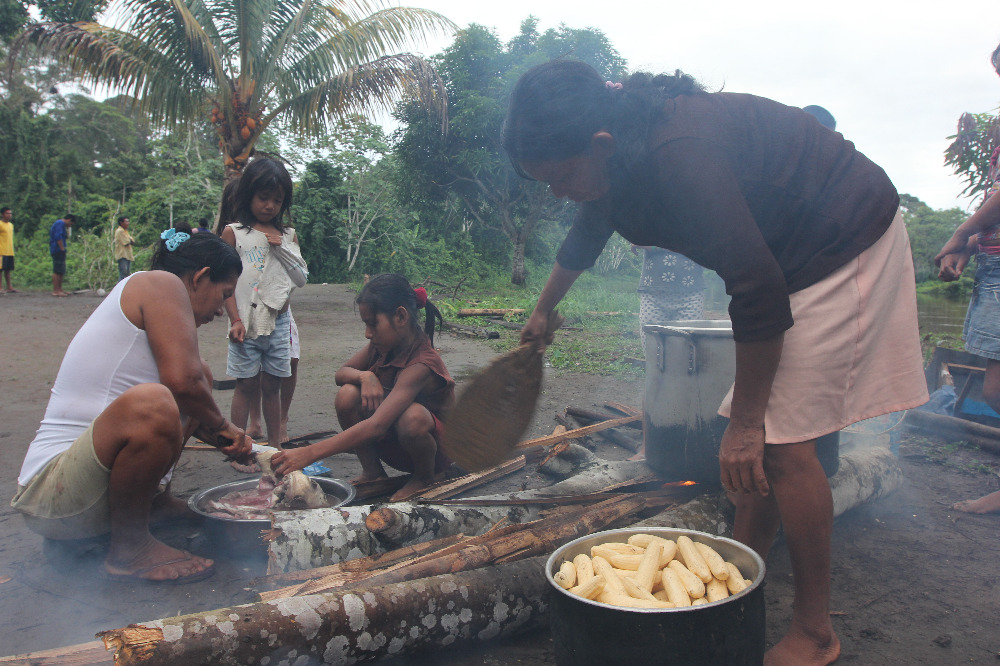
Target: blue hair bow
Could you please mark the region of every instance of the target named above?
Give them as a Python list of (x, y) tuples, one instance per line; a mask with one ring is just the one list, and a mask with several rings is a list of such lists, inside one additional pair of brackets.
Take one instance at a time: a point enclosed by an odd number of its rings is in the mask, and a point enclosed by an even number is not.
[(175, 251), (179, 245), (190, 238), (190, 234), (183, 232), (179, 232), (174, 228), (169, 228), (161, 233), (160, 238), (165, 241), (165, 244), (168, 251)]

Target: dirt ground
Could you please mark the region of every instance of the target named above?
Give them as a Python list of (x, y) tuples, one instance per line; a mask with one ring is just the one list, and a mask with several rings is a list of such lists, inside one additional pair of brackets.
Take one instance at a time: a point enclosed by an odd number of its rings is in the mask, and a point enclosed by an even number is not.
[[(981, 464), (995, 468), (1000, 460), (986, 452), (949, 446), (943, 440), (910, 437), (902, 444), (905, 487), (885, 500), (845, 514), (834, 523), (832, 616), (844, 648), (840, 664), (929, 664), (996, 663), (1000, 657), (998, 567), (1000, 552), (1000, 516), (973, 516), (950, 510), (951, 503), (997, 489), (997, 475), (969, 472)], [(0, 655), (20, 654), (92, 641), (96, 632), (138, 622), (254, 601), (256, 595), (245, 589), (250, 579), (264, 572), (263, 558), (252, 554), (243, 560), (217, 559), (217, 574), (209, 580), (177, 587), (106, 583), (96, 575), (103, 557), (99, 547), (71, 554), (44, 546), (5, 501), (13, 495), (23, 455), (39, 423), (64, 350), (77, 329), (101, 299), (84, 293), (57, 300), (43, 292), (0, 296), (4, 344), (0, 356), (0, 469), (0, 576)], [(351, 304), (353, 295), (344, 285), (309, 285), (296, 293), (293, 307), (302, 337), (302, 360), (289, 431), (292, 437), (335, 427), (333, 375), (340, 362), (364, 343), (362, 326)], [(640, 404), (643, 384), (550, 370), (531, 435), (547, 434), (554, 426), (553, 414), (568, 405), (591, 407), (610, 400)], [(392, 664), (554, 664), (554, 656), (545, 630), (515, 639), (397, 659)], [(790, 619), (792, 587), (787, 551), (780, 537), (769, 560), (766, 593), (769, 645), (780, 637)], [(213, 452), (186, 452), (174, 477), (174, 492), (185, 498), (200, 489), (243, 477)], [(494, 356), (491, 348), (478, 341), (441, 334), (436, 342), (449, 369), (460, 383)], [(226, 324), (214, 321), (200, 329), (201, 352), (220, 379), (225, 372)], [(212, 556), (206, 537), (195, 529), (158, 531), (159, 536), (173, 545)], [(495, 486), (488, 486), (475, 494), (543, 485), (551, 481), (529, 468)], [(326, 460), (337, 478), (350, 478), (360, 469), (351, 455)], [(216, 391), (216, 399), (227, 414), (232, 391)], [(626, 452), (605, 446), (598, 453), (610, 458), (625, 458)]]

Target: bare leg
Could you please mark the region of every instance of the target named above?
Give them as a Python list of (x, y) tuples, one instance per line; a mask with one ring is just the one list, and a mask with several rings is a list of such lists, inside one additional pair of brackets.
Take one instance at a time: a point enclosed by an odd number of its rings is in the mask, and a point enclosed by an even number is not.
[(297, 382), (297, 370), (299, 359), (291, 358), (291, 375), (286, 378), (282, 378), (280, 390), (281, 420), (279, 434), (279, 441), (283, 443), (289, 440), (287, 432), (287, 426), (290, 408)]
[[(340, 427), (345, 430), (363, 420), (361, 412), (361, 397), (360, 390), (356, 385), (349, 384), (339, 387), (335, 400), (335, 407)], [(350, 480), (352, 484), (367, 482), (388, 477), (374, 446), (362, 445), (355, 448), (354, 452), (358, 457), (362, 467), (362, 475)]]
[[(988, 358), (984, 378), (983, 395), (984, 399), (994, 411), (1000, 412), (1000, 361), (990, 360)], [(953, 505), (954, 509), (965, 512), (982, 514), (993, 513), (1000, 513), (1000, 490), (974, 500), (960, 501)]]
[[(831, 539), (833, 516), (832, 496), (824, 471), (815, 454), (815, 440), (802, 443), (766, 446), (765, 471), (775, 498), (788, 545), (794, 580), (793, 615), (790, 630), (765, 656), (765, 666), (799, 666), (832, 664), (840, 655), (840, 645), (829, 616)], [(762, 524), (758, 538), (765, 537)]]
[(238, 427), (244, 429), (246, 428), (250, 407), (255, 395), (260, 396), (260, 377), (261, 373), (249, 378), (237, 378), (231, 408), (231, 422)]
[(151, 509), (161, 478), (179, 458), (182, 441), (180, 418), (173, 396), (164, 386), (157, 384), (144, 384), (129, 389), (120, 396), (95, 420), (93, 434), (95, 452), (100, 462), (110, 469), (109, 494), (111, 521), (111, 543), (104, 565), (109, 573), (124, 575), (145, 570), (140, 576), (153, 580), (172, 579), (198, 573), (212, 566), (211, 560), (194, 556), (168, 546), (151, 536), (148, 529)]
[(255, 440), (262, 439), (264, 432), (262, 425), (261, 398), (260, 385), (258, 382), (256, 391), (249, 401), (249, 419), (246, 431), (248, 436)]
[(279, 434), (281, 413), (279, 392), (282, 379), (265, 372), (260, 372), (260, 390), (261, 398), (260, 403), (267, 432), (268, 444), (273, 447), (280, 448)]
[(11, 292), (16, 291), (12, 288), (11, 279), (11, 271), (6, 270), (2, 273), (6, 283), (6, 291)]
[(758, 494), (726, 493), (735, 506), (733, 538), (753, 549), (761, 558), (766, 559), (780, 525), (780, 517), (777, 503), (773, 493), (765, 497)]
[(396, 424), (397, 437), (400, 445), (412, 460), (414, 470), (410, 480), (399, 490), (391, 496), (390, 501), (400, 501), (410, 498), (434, 483), (435, 460), (437, 451), (437, 443), (433, 436), (434, 418), (425, 406), (414, 403), (401, 415)]

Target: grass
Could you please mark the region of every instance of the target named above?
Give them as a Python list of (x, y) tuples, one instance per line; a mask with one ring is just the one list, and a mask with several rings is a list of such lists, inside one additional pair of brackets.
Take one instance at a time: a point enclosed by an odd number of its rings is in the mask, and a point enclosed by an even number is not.
[[(644, 376), (644, 369), (627, 360), (644, 358), (639, 336), (639, 301), (634, 277), (612, 278), (588, 273), (583, 274), (557, 308), (566, 319), (565, 329), (558, 332), (554, 343), (546, 351), (546, 360), (552, 367), (626, 379), (636, 379)], [(498, 279), (472, 287), (460, 289), (456, 298), (448, 297), (443, 289), (436, 294), (432, 291), (431, 298), (441, 310), (446, 321), (498, 331), (500, 337), (488, 342), (501, 354), (519, 345), (519, 332), (497, 325), (494, 320), (483, 317), (457, 317), (458, 310), (464, 308), (517, 308), (526, 310), (524, 314), (508, 317), (509, 322), (523, 323), (533, 308), (542, 286), (532, 281), (525, 287), (517, 287)]]
[(932, 464), (940, 465), (961, 472), (969, 474), (996, 474), (995, 465), (980, 460), (977, 456), (981, 448), (966, 441), (951, 441), (937, 440), (920, 436), (907, 436), (900, 447), (900, 454), (911, 459), (917, 459)]

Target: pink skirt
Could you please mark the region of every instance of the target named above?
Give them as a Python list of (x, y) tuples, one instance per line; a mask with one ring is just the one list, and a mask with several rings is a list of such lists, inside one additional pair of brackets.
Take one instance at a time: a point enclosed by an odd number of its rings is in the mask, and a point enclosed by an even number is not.
[[(918, 406), (928, 400), (918, 328), (914, 273), (909, 240), (899, 211), (888, 230), (874, 245), (820, 282), (789, 296), (795, 324), (785, 332), (782, 353), (765, 414), (765, 441), (770, 444), (796, 443), (811, 440), (871, 417)], [(719, 408), (719, 415), (730, 417), (732, 387)]]

